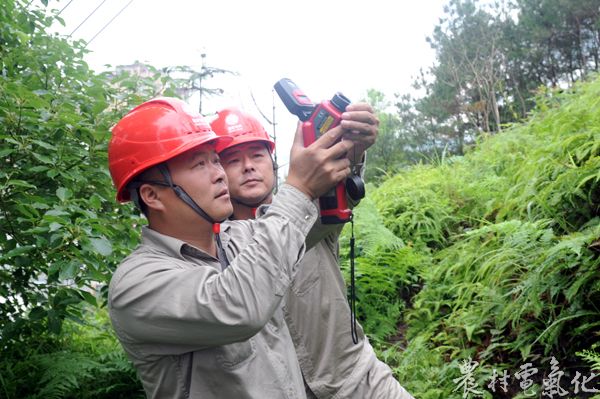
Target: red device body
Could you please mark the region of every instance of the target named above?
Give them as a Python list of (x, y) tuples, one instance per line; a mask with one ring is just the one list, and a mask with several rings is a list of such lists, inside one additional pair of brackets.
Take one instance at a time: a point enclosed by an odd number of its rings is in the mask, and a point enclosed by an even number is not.
[[(285, 78), (278, 81), (274, 86), (276, 91), (290, 112), (298, 116), (303, 123), (302, 128), (304, 143), (305, 147), (309, 146), (328, 130), (338, 125), (341, 120), (341, 115), (345, 110), (346, 106), (350, 104), (350, 100), (340, 93), (336, 93), (331, 100), (327, 100), (315, 105), (290, 79)], [(345, 182), (341, 181), (334, 188), (319, 198), (322, 224), (334, 224), (345, 223), (351, 220), (352, 212), (348, 206)]]
[[(317, 106), (308, 120), (303, 123), (302, 127), (304, 143), (305, 147), (309, 146), (328, 130), (340, 124), (342, 111), (333, 106), (329, 100), (325, 100)], [(319, 198), (322, 223), (327, 224), (345, 223), (351, 220), (352, 212), (348, 206), (346, 195), (346, 190), (344, 180), (336, 185), (336, 187)]]

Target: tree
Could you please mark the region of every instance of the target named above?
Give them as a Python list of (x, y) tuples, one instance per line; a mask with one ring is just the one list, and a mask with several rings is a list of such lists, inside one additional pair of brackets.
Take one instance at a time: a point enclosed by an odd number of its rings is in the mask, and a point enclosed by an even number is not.
[(529, 43), (534, 56), (528, 64), (531, 69), (536, 72), (537, 80), (553, 87), (565, 84), (571, 84), (592, 70), (597, 71), (599, 66), (599, 52), (600, 28), (598, 24), (600, 17), (600, 6), (597, 0), (549, 0), (541, 2), (532, 0), (518, 0), (519, 24), (522, 39), (520, 41)]
[(72, 305), (85, 301), (97, 305), (96, 288), (108, 281), (116, 263), (133, 244), (137, 233), (127, 226), (140, 222), (130, 208), (116, 206), (111, 180), (107, 170), (107, 143), (117, 112), (110, 108), (113, 99), (110, 94), (108, 81), (90, 71), (83, 59), (85, 52), (82, 42), (71, 43), (45, 33), (53, 20), (41, 9), (27, 11), (21, 1), (5, 1), (0, 12), (1, 39), (0, 58), (0, 151), (4, 165), (0, 173), (0, 297), (0, 343), (4, 353), (13, 344), (46, 331), (58, 333), (64, 317), (79, 318), (79, 310)]
[(218, 95), (223, 93), (223, 90), (219, 88), (208, 88), (203, 82), (209, 78), (213, 78), (215, 74), (236, 74), (232, 71), (214, 67), (206, 66), (205, 63), (206, 54), (201, 54), (202, 60), (202, 65), (199, 71), (189, 66), (177, 66), (164, 68), (163, 70), (168, 76), (172, 78), (174, 82), (178, 87), (176, 91), (186, 100), (190, 99), (195, 93), (198, 93), (199, 99), (199, 113), (202, 113), (202, 97), (205, 95)]
[(448, 140), (447, 128), (437, 123), (431, 113), (424, 110), (428, 104), (422, 101), (418, 101), (409, 94), (397, 96), (396, 108), (401, 127), (399, 133), (399, 138), (403, 143), (403, 150), (406, 155), (405, 158), (407, 164), (413, 164), (429, 160), (444, 148)]
[[(19, 0), (4, 0), (0, 9), (0, 161), (3, 165), (0, 169), (0, 352), (0, 396), (9, 398), (26, 397), (142, 397), (141, 386), (115, 338), (93, 326), (96, 315), (104, 315), (102, 328), (108, 328), (107, 316), (99, 307), (106, 305), (108, 283), (116, 266), (139, 241), (139, 227), (143, 222), (135, 208), (117, 204), (114, 189), (108, 169), (107, 149), (111, 126), (134, 106), (156, 95), (177, 96), (179, 87), (190, 82), (172, 79), (164, 70), (140, 63), (97, 74), (85, 64), (85, 42), (73, 42), (47, 34), (47, 28), (59, 18), (56, 11), (32, 3)], [(89, 333), (83, 338), (73, 331), (74, 325), (71, 321), (78, 323), (77, 328)]]
[(589, 72), (598, 70), (600, 41), (600, 5), (597, 0), (551, 0), (539, 2), (535, 0), (499, 1), (492, 4), (469, 0), (451, 0), (445, 9), (445, 14), (428, 40), (437, 55), (435, 64), (415, 81), (415, 86), (425, 91), (423, 97), (414, 100), (400, 95), (398, 105), (400, 114), (407, 120), (426, 124), (434, 138), (436, 148), (447, 148), (453, 153), (462, 154), (464, 145), (474, 141), (479, 134), (499, 132), (505, 124), (522, 120), (535, 105), (535, 97), (540, 86), (567, 87), (586, 76)]
[(81, 319), (81, 303), (105, 305), (108, 282), (116, 266), (137, 243), (141, 218), (132, 206), (122, 206), (116, 203), (115, 192), (108, 169), (107, 149), (111, 128), (123, 114), (143, 101), (158, 95), (174, 96), (182, 81), (175, 81), (163, 71), (143, 65), (145, 73), (119, 72), (94, 73), (84, 61), (85, 42), (71, 42), (45, 32), (57, 17), (57, 12), (38, 7), (29, 10), (22, 0), (5, 0), (0, 10), (0, 156), (4, 166), (0, 170), (0, 348), (7, 357), (13, 350), (16, 357), (28, 347), (24, 342), (59, 333), (64, 318)]
[(448, 17), (437, 27), (429, 41), (437, 53), (438, 64), (430, 71), (435, 78), (431, 88), (432, 95), (446, 100), (447, 104), (453, 109), (452, 113), (459, 125), (462, 120), (468, 121), (472, 130), (470, 134), (481, 132), (499, 131), (501, 125), (498, 99), (501, 95), (504, 60), (501, 44), (503, 31), (503, 23), (501, 19), (477, 7), (473, 1), (452, 0), (447, 8)]
[(368, 157), (366, 165), (365, 179), (370, 182), (376, 182), (380, 180), (384, 177), (394, 173), (403, 163), (405, 156), (403, 149), (406, 144), (400, 140), (399, 134), (400, 128), (400, 120), (394, 114), (385, 111), (389, 106), (383, 93), (373, 89), (369, 89), (367, 95), (367, 102), (374, 107), (380, 122), (379, 127), (378, 138), (374, 145), (368, 151)]

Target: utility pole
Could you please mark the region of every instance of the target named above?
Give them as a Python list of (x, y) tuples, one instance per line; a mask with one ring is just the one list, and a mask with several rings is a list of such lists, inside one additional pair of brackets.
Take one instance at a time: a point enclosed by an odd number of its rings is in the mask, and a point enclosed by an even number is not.
[[(277, 141), (276, 136), (276, 121), (275, 104), (274, 89), (272, 89), (272, 112), (273, 140), (276, 144)], [(274, 156), (274, 163), (276, 167), (275, 174), (275, 193), (279, 192), (278, 191), (279, 179), (279, 165), (277, 159), (277, 147), (275, 147)]]
[(206, 70), (205, 61), (206, 57), (206, 53), (203, 52), (201, 55), (202, 62), (201, 64), (201, 68), (199, 78), (199, 82), (198, 86), (199, 90), (199, 112), (202, 116), (202, 81), (204, 74)]
[(275, 143), (275, 149), (273, 157), (273, 162), (276, 168), (275, 175), (275, 193), (277, 193), (278, 189), (279, 180), (278, 173), (279, 166), (277, 160), (277, 144), (276, 133), (275, 110), (275, 102), (274, 91), (272, 88), (272, 121), (263, 113), (258, 104), (253, 94), (252, 90), (250, 90), (250, 95), (253, 102), (256, 108), (265, 121), (267, 121), (269, 125), (273, 126), (273, 133), (271, 137)]

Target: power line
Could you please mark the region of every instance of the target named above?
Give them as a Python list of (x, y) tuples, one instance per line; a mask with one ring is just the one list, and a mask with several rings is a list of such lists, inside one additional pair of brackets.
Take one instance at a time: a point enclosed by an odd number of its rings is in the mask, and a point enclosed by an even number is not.
[[(274, 152), (274, 163), (279, 170), (280, 166), (278, 165), (277, 154), (277, 143), (276, 130), (275, 113), (275, 109), (274, 90), (272, 90), (272, 105), (273, 103), (272, 112), (272, 121), (263, 113), (258, 104), (255, 98), (251, 89), (250, 90), (250, 95), (253, 102), (256, 108), (260, 114), (272, 127), (272, 133), (271, 137), (276, 144), (276, 148)], [(279, 182), (278, 176), (278, 172), (276, 172), (275, 181), (275, 191), (277, 194)]]
[[(60, 14), (75, 0), (70, 0), (56, 15), (56, 17), (60, 16)], [(34, 0), (30, 0), (23, 8), (27, 10), (31, 4), (32, 4)]]
[(253, 101), (256, 108), (263, 118), (271, 125), (275, 124), (262, 112), (262, 111), (258, 105), (251, 89), (250, 90), (250, 94), (251, 98)]
[(68, 36), (69, 37), (70, 37), (88, 20), (106, 1), (107, 0), (102, 0), (100, 4), (81, 22)]
[(75, 0), (70, 0), (59, 12), (56, 16), (60, 16), (60, 14)]
[(99, 30), (87, 43), (86, 46), (90, 44), (96, 37), (118, 17), (133, 1), (134, 0), (130, 0), (113, 18)]
[[(274, 94), (274, 89), (272, 89), (272, 116), (273, 136), (273, 140), (276, 144), (277, 141), (276, 130), (276, 113)], [(275, 178), (276, 184), (275, 189), (275, 193), (279, 192), (278, 191), (279, 185), (279, 178), (278, 174), (280, 165), (278, 165), (277, 156), (277, 152), (275, 149), (274, 154), (274, 159), (275, 163), (277, 166), (277, 170)]]

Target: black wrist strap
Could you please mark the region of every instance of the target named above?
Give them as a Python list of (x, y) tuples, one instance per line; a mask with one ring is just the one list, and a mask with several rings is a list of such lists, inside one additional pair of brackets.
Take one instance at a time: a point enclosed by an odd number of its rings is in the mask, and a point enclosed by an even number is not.
[(350, 219), (351, 227), (350, 250), (350, 280), (351, 278), (350, 287), (350, 298), (349, 298), (351, 314), (351, 331), (353, 343), (356, 344), (358, 343), (358, 337), (356, 325), (356, 304), (355, 269), (355, 243), (354, 228), (353, 215)]

